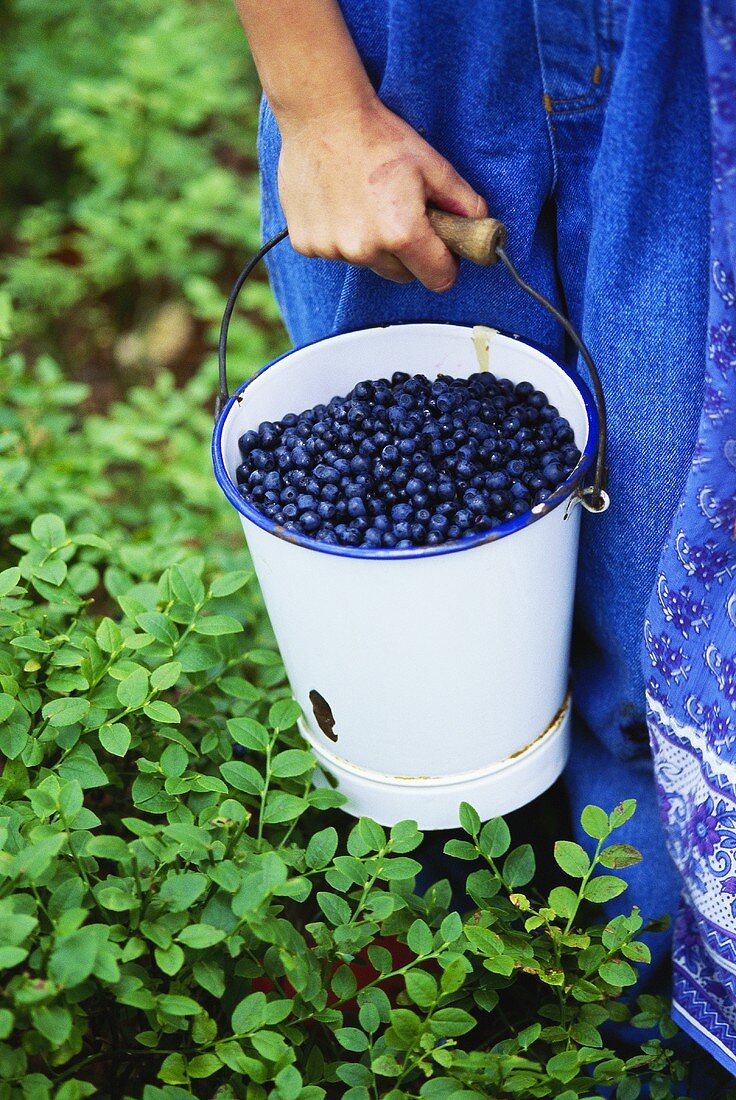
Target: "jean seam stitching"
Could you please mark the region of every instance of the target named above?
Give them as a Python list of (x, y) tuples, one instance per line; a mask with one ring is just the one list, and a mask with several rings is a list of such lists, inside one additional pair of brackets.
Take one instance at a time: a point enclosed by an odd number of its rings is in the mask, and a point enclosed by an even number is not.
[[(552, 165), (552, 177), (550, 193), (553, 193), (556, 187), (558, 176), (558, 160), (552, 121), (548, 111), (544, 108), (545, 123), (547, 131)], [(535, 40), (543, 93), (546, 85), (546, 76), (540, 37), (540, 26), (538, 0), (533, 0), (533, 12), (534, 18)]]

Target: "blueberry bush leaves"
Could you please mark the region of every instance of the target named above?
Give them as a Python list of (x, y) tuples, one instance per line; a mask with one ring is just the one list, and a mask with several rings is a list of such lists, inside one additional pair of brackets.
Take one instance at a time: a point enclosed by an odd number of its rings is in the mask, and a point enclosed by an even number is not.
[[(0, 1096), (72, 1099), (92, 1095), (167, 1100), (214, 1096), (314, 1100), (321, 1097), (578, 1097), (610, 1088), (620, 1097), (677, 1095), (686, 1070), (662, 1041), (674, 1034), (665, 1003), (651, 996), (629, 1005), (626, 994), (649, 959), (644, 920), (635, 907), (604, 923), (596, 907), (626, 890), (622, 874), (640, 855), (617, 837), (635, 806), (584, 810), (587, 849), (562, 838), (554, 850), (560, 881), (544, 896), (535, 888), (535, 857), (530, 845), (515, 846), (503, 820), (483, 823), (468, 804), (459, 811), (464, 839), (449, 840), (446, 852), (467, 870), (468, 907), (454, 913), (447, 881), (418, 889), (422, 836), (411, 821), (390, 828), (341, 815), (339, 792), (312, 784), (315, 765), (295, 730), (300, 711), (289, 695), (239, 532), (214, 489), (205, 489), (208, 418), (197, 411), (198, 378), (182, 391), (134, 391), (104, 419), (75, 411), (87, 394), (45, 360), (31, 372), (12, 356), (3, 369), (5, 445), (0, 455), (6, 537), (0, 567)], [(609, 1045), (604, 1024), (628, 1019), (645, 1030), (640, 1049), (622, 1054)]]

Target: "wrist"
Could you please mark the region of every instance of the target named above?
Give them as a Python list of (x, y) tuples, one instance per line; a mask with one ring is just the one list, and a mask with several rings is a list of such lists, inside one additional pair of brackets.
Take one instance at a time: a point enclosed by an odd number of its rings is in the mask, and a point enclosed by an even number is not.
[(357, 80), (350, 87), (343, 83), (337, 88), (325, 89), (316, 94), (301, 96), (297, 101), (284, 99), (265, 93), (283, 137), (290, 136), (316, 126), (339, 126), (344, 122), (354, 125), (356, 119), (369, 113), (381, 102), (366, 75), (363, 81)]

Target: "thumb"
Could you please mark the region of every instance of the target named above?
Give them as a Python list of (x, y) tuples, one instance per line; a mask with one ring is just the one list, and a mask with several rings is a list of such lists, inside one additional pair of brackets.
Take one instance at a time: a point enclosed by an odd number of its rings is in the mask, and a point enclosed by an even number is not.
[(428, 200), (443, 210), (466, 217), (485, 217), (488, 213), (486, 201), (461, 177), (447, 160), (439, 154), (434, 154), (427, 163), (424, 174)]

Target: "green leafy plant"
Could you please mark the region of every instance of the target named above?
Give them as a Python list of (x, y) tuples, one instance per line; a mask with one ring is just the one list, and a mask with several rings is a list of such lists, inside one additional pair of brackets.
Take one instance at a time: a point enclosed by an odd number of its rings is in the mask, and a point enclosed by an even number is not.
[[(157, 338), (181, 353), (198, 344), (220, 314), (221, 291), (259, 242), (258, 183), (254, 151), (260, 89), (233, 6), (210, 0), (99, 0), (94, 4), (68, 0), (63, 17), (43, 0), (11, 0), (0, 15), (0, 144), (5, 168), (0, 207), (0, 232), (4, 245), (0, 271), (16, 307), (16, 329), (27, 336), (50, 338), (102, 362), (106, 370), (131, 358), (146, 365), (144, 330), (173, 302), (176, 306), (167, 332)], [(258, 325), (235, 331), (235, 340), (261, 341), (262, 350), (275, 339), (275, 311), (266, 287), (254, 282), (246, 289), (243, 305), (258, 317)]]
[[(448, 841), (447, 854), (469, 869), (467, 912), (454, 912), (446, 880), (418, 891), (423, 837), (411, 821), (386, 829), (369, 820), (352, 821), (337, 810), (342, 797), (325, 782), (314, 788), (315, 765), (297, 733), (298, 707), (290, 698), (239, 534), (205, 469), (209, 417), (196, 409), (209, 384), (204, 374), (177, 392), (164, 375), (150, 388), (137, 388), (105, 418), (75, 413), (88, 394), (45, 359), (31, 372), (13, 357), (5, 365), (0, 465), (5, 542), (0, 567), (0, 1096), (71, 1099), (91, 1095), (170, 1100), (194, 1097), (302, 1098), (595, 1096), (608, 1087), (622, 1099), (681, 1095), (688, 1070), (667, 1045), (674, 1032), (664, 1000), (647, 996), (631, 1006), (626, 997), (649, 953), (641, 936), (648, 928), (636, 908), (604, 923), (595, 907), (626, 889), (617, 872), (640, 857), (614, 835), (635, 810), (628, 801), (608, 813), (590, 806), (582, 816), (591, 851), (563, 839), (554, 850), (561, 883), (541, 893), (535, 886), (535, 858), (528, 844), (514, 848), (503, 820), (482, 824), (471, 806), (461, 807), (463, 838)], [(625, 1021), (645, 1030), (635, 1051), (610, 1044), (609, 1024)]]

